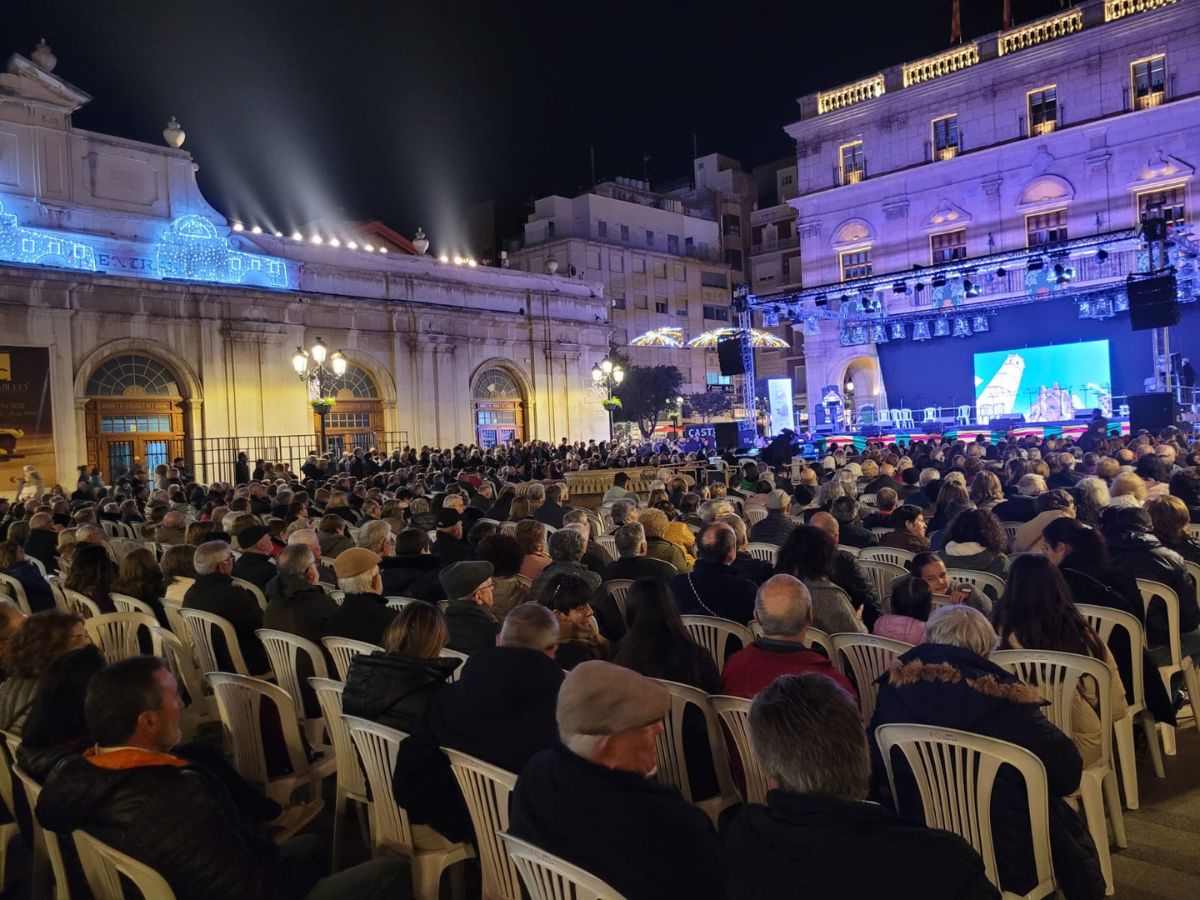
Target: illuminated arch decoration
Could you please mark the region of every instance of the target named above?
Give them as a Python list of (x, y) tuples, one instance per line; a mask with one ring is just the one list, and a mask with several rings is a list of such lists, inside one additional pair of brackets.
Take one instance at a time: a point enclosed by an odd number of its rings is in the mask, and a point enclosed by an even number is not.
[(246, 253), (232, 249), (227, 241), (220, 236), (212, 222), (201, 216), (189, 213), (174, 220), (155, 249), (157, 272), (161, 278), (232, 284), (254, 285), (283, 289), (288, 287), (287, 269), (283, 260), (267, 255)]
[(95, 272), (97, 267), (94, 249), (90, 244), (19, 226), (15, 215), (5, 213), (3, 203), (0, 203), (0, 259), (17, 263), (47, 266)]
[(629, 343), (633, 346), (644, 347), (681, 348), (683, 344), (683, 329), (678, 327), (663, 327), (648, 331), (632, 339)]
[(92, 397), (118, 397), (139, 395), (165, 397), (181, 397), (176, 376), (161, 362), (143, 354), (129, 353), (112, 357), (101, 364), (94, 370), (87, 383), (85, 394)]
[[(733, 337), (738, 333), (738, 329), (732, 328), (721, 328), (703, 333), (687, 342), (687, 346), (695, 348), (715, 348), (719, 340)], [(783, 349), (789, 346), (787, 341), (777, 336), (761, 330), (752, 329), (748, 332), (750, 345), (757, 349)]]

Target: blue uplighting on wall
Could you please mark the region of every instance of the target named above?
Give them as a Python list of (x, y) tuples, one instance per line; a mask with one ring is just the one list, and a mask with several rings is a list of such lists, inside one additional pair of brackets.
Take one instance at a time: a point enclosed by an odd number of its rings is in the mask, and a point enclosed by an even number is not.
[(272, 256), (246, 253), (232, 249), (227, 240), (221, 237), (212, 223), (200, 215), (179, 216), (170, 226), (155, 249), (157, 271), (160, 277), (206, 282), (265, 286), (284, 289), (288, 287), (287, 269), (283, 260)]
[(15, 215), (4, 213), (4, 204), (0, 202), (0, 259), (17, 263), (48, 266), (95, 272), (97, 268), (95, 253), (92, 245), (57, 235), (19, 226)]

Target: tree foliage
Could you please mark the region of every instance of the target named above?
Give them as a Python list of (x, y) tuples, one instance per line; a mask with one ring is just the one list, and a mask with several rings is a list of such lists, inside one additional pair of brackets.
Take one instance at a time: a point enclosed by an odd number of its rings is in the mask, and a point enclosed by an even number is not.
[(622, 402), (622, 409), (615, 414), (620, 421), (637, 422), (644, 438), (649, 439), (657, 426), (660, 415), (673, 406), (683, 384), (683, 374), (674, 366), (630, 366), (626, 371), (624, 381), (614, 389), (614, 393)]
[(708, 391), (684, 395), (685, 405), (706, 424), (716, 417), (730, 412), (733, 406), (730, 393), (722, 391)]

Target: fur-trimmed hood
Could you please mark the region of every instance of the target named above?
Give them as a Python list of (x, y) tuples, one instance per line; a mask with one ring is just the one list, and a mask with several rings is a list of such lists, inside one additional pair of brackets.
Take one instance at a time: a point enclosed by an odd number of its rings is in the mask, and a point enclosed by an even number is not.
[(930, 683), (937, 682), (948, 684), (964, 684), (981, 694), (1018, 703), (1044, 704), (1045, 702), (1036, 687), (1018, 682), (1014, 683), (1001, 681), (993, 674), (968, 675), (948, 662), (935, 662), (927, 663), (917, 659), (906, 663), (897, 660), (879, 679), (895, 687), (902, 687), (924, 682)]

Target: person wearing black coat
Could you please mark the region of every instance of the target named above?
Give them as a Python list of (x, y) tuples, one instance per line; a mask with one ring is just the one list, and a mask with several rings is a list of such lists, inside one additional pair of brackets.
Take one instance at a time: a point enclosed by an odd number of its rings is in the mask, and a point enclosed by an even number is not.
[(778, 546), (783, 544), (791, 532), (797, 525), (796, 521), (787, 515), (787, 507), (790, 502), (790, 496), (779, 488), (769, 494), (766, 503), (767, 512), (765, 517), (751, 527), (748, 538), (751, 543), (768, 543)]
[(353, 593), (345, 595), (341, 604), (331, 618), (325, 635), (361, 641), (382, 646), (384, 632), (395, 618), (397, 611), (387, 605), (385, 597), (374, 593)]
[[(199, 574), (184, 596), (183, 607), (212, 613), (230, 621), (236, 633), (241, 654), (250, 674), (255, 675), (271, 672), (271, 668), (262, 644), (255, 632), (263, 626), (262, 611), (255, 596), (232, 582), (233, 559), (228, 544), (214, 541), (197, 548), (197, 572), (202, 568), (199, 558), (206, 547), (216, 545), (209, 555), (219, 554), (222, 547), (227, 555), (224, 560), (217, 563), (215, 571)], [(234, 672), (231, 658), (225, 646), (223, 636), (219, 633), (213, 636), (217, 659), (222, 671)]]
[[(876, 680), (879, 687), (874, 715), (867, 732), (872, 758), (872, 775), (876, 791), (886, 782), (885, 769), (875, 734), (877, 727), (890, 723), (917, 724), (957, 729), (1013, 743), (1032, 752), (1044, 764), (1049, 794), (1050, 838), (1054, 872), (1060, 888), (1068, 899), (1104, 897), (1105, 887), (1095, 846), (1082, 820), (1063, 800), (1079, 788), (1083, 764), (1073, 741), (1044, 717), (1040, 693), (985, 657), (995, 643), (995, 633), (983, 614), (965, 605), (938, 608), (925, 627), (926, 642), (901, 655), (896, 664)], [(997, 775), (992, 794), (992, 826), (999, 881), (1004, 890), (1024, 895), (1036, 885), (1027, 799), (1023, 778), (1004, 767)], [(911, 821), (924, 822), (924, 813), (913, 776), (899, 752), (893, 755), (898, 813)]]
[(700, 554), (692, 572), (674, 576), (669, 583), (681, 613), (716, 616), (741, 623), (749, 622), (753, 617), (757, 584), (736, 574), (732, 564), (736, 556), (732, 529), (729, 529), (728, 553), (719, 560), (707, 558), (705, 549), (697, 542)]
[(235, 466), (235, 477), (234, 481), (235, 487), (250, 483), (250, 469), (248, 463), (248, 456), (244, 453), (238, 453), (237, 460)]
[(383, 579), (383, 591), (385, 596), (395, 596), (412, 597), (434, 604), (446, 598), (437, 577), (443, 565), (439, 557), (425, 553), (411, 555), (385, 557), (379, 565)]
[[(327, 592), (317, 585), (319, 575), (315, 561), (308, 547), (302, 544), (287, 547), (280, 556), (279, 575), (267, 585), (274, 590), (263, 613), (263, 627), (299, 636), (321, 647), (327, 673), (334, 671), (332, 659), (322, 646), (321, 639), (328, 635), (331, 622), (339, 610), (339, 606)], [(315, 694), (307, 680), (316, 674), (307, 654), (301, 652), (297, 657), (296, 666), (306, 716), (320, 717), (321, 711)]]
[[(554, 711), (564, 672), (553, 659), (558, 623), (546, 621), (541, 628), (552, 643), (539, 649), (513, 643), (521, 638), (509, 636), (509, 642), (477, 651), (466, 663), (459, 680), (434, 694), (424, 718), (398, 748), (393, 783), (394, 799), (407, 810), (411, 822), (428, 824), (452, 841), (471, 840), (474, 833), (464, 801), (441, 747), (455, 748), (517, 774), (536, 752), (554, 745), (559, 738)], [(541, 607), (529, 606), (531, 610), (520, 614), (553, 619), (553, 614)]]
[[(31, 521), (31, 529), (23, 547), (26, 556), (37, 558), (44, 566), (47, 574), (55, 574), (59, 571), (58, 566), (58, 532), (51, 527), (51, 521), (47, 514), (37, 514)], [(34, 525), (35, 522), (42, 522), (38, 515), (45, 515), (44, 524)]]
[(421, 659), (389, 652), (355, 655), (348, 670), (342, 702), (344, 714), (356, 716), (408, 733), (421, 721), (432, 698), (445, 687), (453, 673), (461, 664), (460, 660), (448, 658)]

